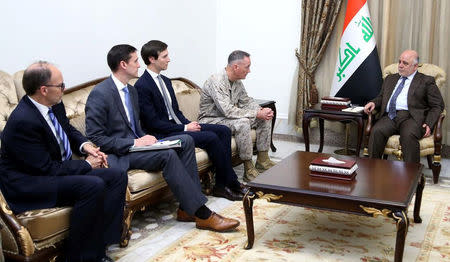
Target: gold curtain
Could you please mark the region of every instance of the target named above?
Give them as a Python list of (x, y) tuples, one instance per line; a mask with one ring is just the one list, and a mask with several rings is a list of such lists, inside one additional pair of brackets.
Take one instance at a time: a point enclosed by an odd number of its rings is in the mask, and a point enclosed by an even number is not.
[(300, 127), (303, 113), (303, 109), (310, 107), (318, 102), (318, 93), (315, 84), (315, 72), (326, 50), (326, 48), (330, 40), (333, 29), (335, 26), (337, 17), (342, 4), (342, 0), (302, 0), (302, 30), (300, 47), (300, 51), (295, 51), (300, 65), (298, 77), (297, 97), (296, 116), (296, 125)]
[[(448, 105), (450, 105), (450, 90), (448, 90), (450, 74), (450, 41), (449, 41), (450, 29), (450, 1), (446, 0), (435, 0), (431, 1), (415, 0), (367, 0), (377, 43), (377, 48), (379, 53), (381, 68), (397, 62), (399, 56), (405, 49), (413, 49), (418, 51), (420, 58), (420, 62), (434, 64), (444, 69), (447, 75), (447, 81), (444, 87), (441, 91), (446, 105), (447, 113), (449, 110)], [(319, 93), (324, 96), (329, 94), (331, 87), (337, 55), (337, 51), (339, 47), (340, 31), (342, 29), (348, 0), (343, 0), (344, 4), (339, 13), (335, 31), (332, 35), (330, 43), (317, 70), (316, 75), (321, 76), (316, 79)], [(444, 139), (443, 144), (450, 144), (450, 125), (449, 117), (447, 117), (443, 127)]]

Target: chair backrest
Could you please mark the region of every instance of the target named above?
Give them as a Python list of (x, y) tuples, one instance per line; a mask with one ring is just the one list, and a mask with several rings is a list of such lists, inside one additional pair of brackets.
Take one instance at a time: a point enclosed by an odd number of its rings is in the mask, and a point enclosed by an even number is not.
[(15, 84), (14, 85), (13, 77), (6, 72), (0, 71), (0, 131), (2, 131), (6, 124), (6, 122), (14, 108), (18, 105), (18, 101)]
[[(440, 90), (444, 87), (446, 80), (446, 74), (444, 70), (438, 66), (432, 64), (424, 63), (420, 63), (417, 71), (426, 75), (434, 77), (437, 85)], [(384, 79), (387, 75), (394, 74), (398, 73), (398, 63), (395, 63), (385, 67), (383, 71), (383, 77)]]
[(191, 121), (197, 121), (198, 119), (199, 107), (200, 103), (201, 89), (194, 86), (192, 82), (186, 81), (186, 79), (179, 78), (175, 79), (172, 79), (172, 84), (179, 106), (179, 108), (187, 119)]
[(19, 101), (20, 101), (22, 97), (26, 94), (24, 89), (23, 88), (22, 82), (23, 76), (25, 70), (21, 70), (13, 74), (13, 79), (16, 89), (17, 97)]

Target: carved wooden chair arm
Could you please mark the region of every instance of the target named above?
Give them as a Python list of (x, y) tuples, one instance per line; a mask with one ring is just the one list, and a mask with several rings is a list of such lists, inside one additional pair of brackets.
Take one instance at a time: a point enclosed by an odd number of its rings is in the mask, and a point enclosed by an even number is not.
[(366, 124), (364, 129), (363, 140), (363, 145), (364, 149), (363, 150), (363, 154), (364, 156), (368, 156), (368, 143), (370, 135), (371, 130), (375, 122), (375, 117), (376, 117), (378, 113), (376, 110), (372, 110), (374, 111), (368, 113), (368, 116)]
[(28, 231), (19, 221), (15, 215), (9, 207), (5, 199), (0, 192), (0, 214), (1, 218), (10, 231), (14, 236), (16, 243), (19, 248), (19, 253), (23, 255), (28, 256), (32, 255), (35, 251), (35, 247), (34, 247), (32, 239)]
[(434, 134), (433, 136), (435, 151), (434, 155), (436, 156), (441, 154), (441, 150), (442, 134), (442, 129), (443, 121), (446, 115), (446, 110), (444, 109), (442, 113), (440, 115), (437, 122), (434, 127)]

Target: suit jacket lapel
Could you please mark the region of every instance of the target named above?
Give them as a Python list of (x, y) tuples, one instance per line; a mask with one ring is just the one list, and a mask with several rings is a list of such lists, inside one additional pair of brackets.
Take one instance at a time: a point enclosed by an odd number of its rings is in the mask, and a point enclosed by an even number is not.
[(407, 99), (407, 103), (409, 104), (412, 99), (413, 99), (415, 91), (420, 85), (419, 85), (421, 78), (420, 74), (418, 71), (413, 78), (410, 85), (408, 92)]
[(119, 91), (111, 77), (109, 79), (110, 83), (108, 86), (110, 89), (110, 91), (114, 100), (115, 105), (116, 104), (119, 111), (124, 121), (131, 130), (131, 125), (128, 120), (128, 118), (125, 111), (123, 103), (120, 97)]
[(392, 77), (392, 84), (388, 85), (389, 89), (388, 91), (389, 97), (389, 98), (391, 97), (396, 85), (397, 85), (398, 80), (400, 79), (400, 75), (398, 74), (397, 73), (393, 79)]
[[(145, 134), (142, 130), (141, 126), (140, 125), (140, 116), (139, 103), (135, 101), (138, 101), (138, 94), (135, 88), (129, 84), (127, 84), (129, 91), (130, 96), (130, 100), (132, 104), (133, 111), (134, 117), (135, 122), (136, 132), (139, 137), (144, 136)], [(131, 124), (130, 127), (131, 129)]]
[(162, 78), (167, 89), (171, 97), (172, 103), (172, 108), (175, 110), (173, 107), (174, 104), (176, 100), (175, 94), (173, 88), (171, 88), (171, 83), (167, 83), (169, 82), (164, 78), (166, 77), (164, 77)]
[(52, 145), (53, 146), (55, 151), (57, 152), (61, 152), (58, 141), (57, 140), (49, 125), (41, 113), (36, 107), (30, 100), (28, 96), (24, 96), (24, 102), (27, 104), (34, 116), (29, 116), (32, 117), (36, 117), (41, 123), (43, 127), (46, 132), (46, 137), (51, 141), (49, 141)]
[[(164, 106), (165, 108), (165, 104), (164, 99), (156, 83), (151, 75), (146, 70), (144, 74), (145, 76), (145, 78), (149, 85), (150, 90), (155, 93), (158, 98), (160, 104)], [(165, 112), (167, 111), (166, 109)]]

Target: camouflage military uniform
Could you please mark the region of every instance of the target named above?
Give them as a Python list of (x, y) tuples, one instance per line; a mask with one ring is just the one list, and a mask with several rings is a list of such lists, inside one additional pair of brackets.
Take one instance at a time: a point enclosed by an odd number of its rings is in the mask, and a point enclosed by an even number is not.
[(221, 72), (211, 76), (204, 84), (200, 100), (199, 119), (199, 123), (220, 124), (228, 126), (231, 130), (235, 137), (239, 153), (239, 157), (243, 160), (251, 160), (253, 148), (250, 132), (251, 128), (256, 128), (256, 146), (258, 151), (268, 151), (270, 144), (271, 124), (271, 120), (263, 120), (255, 118), (261, 107), (255, 102), (253, 98), (249, 97), (246, 92), (242, 82), (239, 79), (231, 84), (224, 68)]

